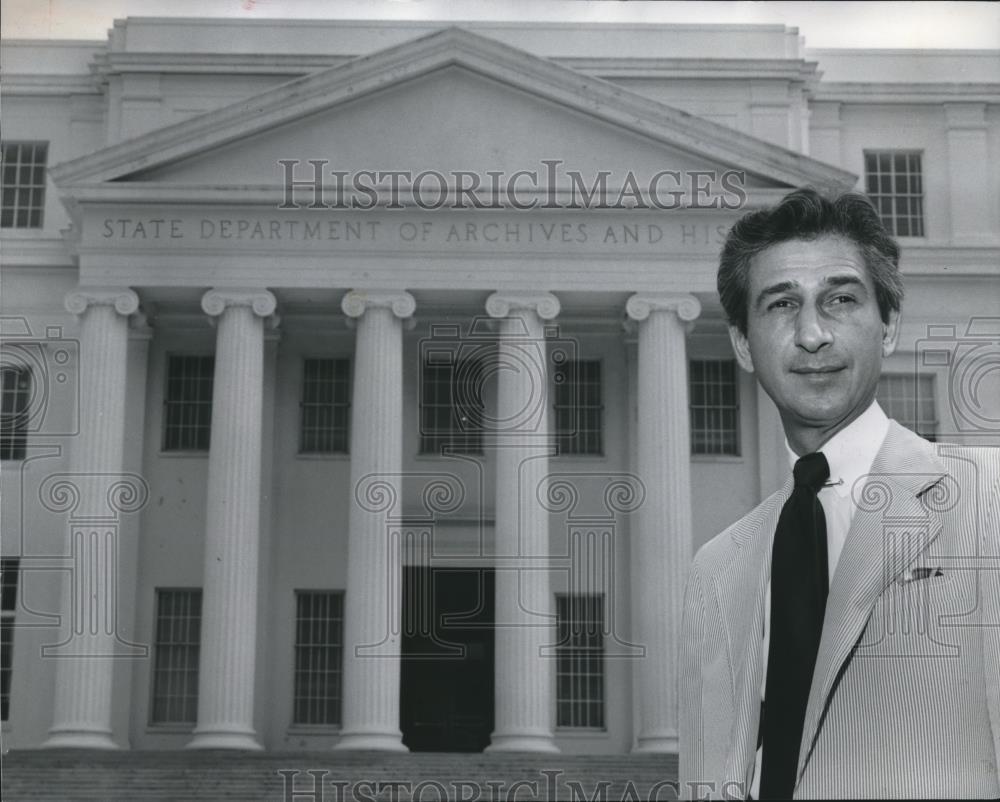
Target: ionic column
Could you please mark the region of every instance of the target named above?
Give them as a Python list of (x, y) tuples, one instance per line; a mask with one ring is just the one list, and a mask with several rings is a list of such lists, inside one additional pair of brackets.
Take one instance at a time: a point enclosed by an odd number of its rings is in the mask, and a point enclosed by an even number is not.
[(561, 309), (558, 299), (549, 293), (521, 294), (495, 293), (486, 301), (487, 314), (501, 320), (497, 370), (498, 377), (495, 524), (496, 555), (495, 654), (495, 726), (489, 751), (558, 752), (553, 740), (555, 618), (549, 571), (549, 514), (545, 507), (549, 456), (546, 341), (542, 321), (553, 319)]
[(208, 476), (199, 680), (198, 722), (188, 748), (261, 749), (253, 725), (253, 710), (257, 624), (257, 590), (260, 514), (264, 318), (275, 312), (276, 298), (266, 290), (213, 289), (202, 297), (202, 309), (207, 315), (218, 317)]
[(70, 475), (48, 495), (64, 509), (72, 509), (76, 519), (85, 522), (71, 528), (71, 550), (74, 560), (74, 572), (61, 605), (72, 625), (68, 641), (45, 652), (57, 660), (53, 723), (45, 747), (118, 748), (111, 735), (113, 660), (121, 651), (115, 629), (116, 536), (117, 507), (113, 502), (123, 471), (128, 316), (138, 309), (138, 296), (128, 288), (81, 288), (66, 295), (65, 308), (80, 317), (80, 433), (70, 449)]
[(344, 633), (343, 721), (337, 749), (368, 749), (405, 751), (399, 726), (400, 661), (402, 644), (399, 629), (390, 622), (397, 620), (401, 593), (401, 574), (390, 546), (389, 516), (397, 515), (401, 490), (403, 410), (402, 319), (412, 316), (416, 301), (406, 292), (352, 290), (342, 299), (343, 312), (357, 321), (353, 389), (351, 437), (351, 495)]
[(639, 322), (638, 389), (638, 473), (647, 490), (644, 504), (638, 509), (637, 528), (633, 535), (633, 606), (634, 640), (645, 648), (645, 656), (637, 661), (635, 681), (638, 716), (635, 752), (676, 752), (678, 748), (677, 668), (684, 586), (692, 557), (692, 530), (687, 360), (685, 339), (687, 324), (700, 315), (700, 303), (692, 294), (634, 294), (625, 305), (628, 317)]

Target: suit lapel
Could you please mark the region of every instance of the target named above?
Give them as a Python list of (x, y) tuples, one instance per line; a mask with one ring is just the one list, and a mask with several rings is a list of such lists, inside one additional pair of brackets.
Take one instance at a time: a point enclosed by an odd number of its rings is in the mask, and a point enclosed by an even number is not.
[(862, 634), (877, 600), (887, 587), (929, 546), (941, 530), (941, 521), (922, 504), (919, 496), (947, 473), (934, 456), (932, 446), (892, 421), (889, 431), (867, 477), (862, 477), (851, 491), (857, 508), (831, 584), (806, 716), (799, 762), (799, 779), (804, 770), (820, 727), (828, 700), (842, 666)]
[(757, 516), (732, 533), (735, 549), (727, 568), (715, 576), (715, 590), (724, 610), (723, 619), (728, 628), (727, 634), (734, 673), (732, 677), (735, 711), (732, 749), (728, 750), (727, 777), (746, 778), (754, 761), (759, 725), (762, 677), (762, 645), (765, 591), (770, 574), (770, 556), (776, 525), (782, 507), (792, 491), (792, 482), (790, 478), (783, 488), (764, 502)]

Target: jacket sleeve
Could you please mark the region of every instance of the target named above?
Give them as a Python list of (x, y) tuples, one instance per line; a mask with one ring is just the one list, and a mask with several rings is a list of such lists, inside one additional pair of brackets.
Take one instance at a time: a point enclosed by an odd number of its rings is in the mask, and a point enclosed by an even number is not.
[(985, 481), (981, 486), (986, 495), (983, 507), (983, 531), (981, 537), (982, 566), (979, 572), (983, 613), (984, 652), (983, 659), (987, 700), (994, 752), (994, 767), (1000, 767), (1000, 450), (990, 449), (989, 458), (980, 462), (980, 469), (985, 475)]
[(691, 566), (685, 590), (681, 634), (678, 686), (679, 710), (679, 766), (680, 798), (689, 800), (700, 782), (704, 780), (703, 717), (703, 665), (705, 626), (705, 605), (702, 581), (696, 560)]

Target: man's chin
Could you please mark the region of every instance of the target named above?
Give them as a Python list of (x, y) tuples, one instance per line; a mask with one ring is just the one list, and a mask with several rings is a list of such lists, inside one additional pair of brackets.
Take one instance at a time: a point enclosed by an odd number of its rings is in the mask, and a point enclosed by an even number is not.
[(861, 414), (865, 410), (841, 405), (800, 405), (794, 410), (793, 415), (787, 417), (798, 427), (818, 430), (822, 430), (832, 434), (848, 424)]

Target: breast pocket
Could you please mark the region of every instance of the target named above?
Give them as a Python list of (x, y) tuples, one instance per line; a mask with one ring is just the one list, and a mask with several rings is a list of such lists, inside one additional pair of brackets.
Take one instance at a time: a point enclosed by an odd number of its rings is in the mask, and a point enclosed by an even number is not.
[(969, 577), (963, 577), (955, 572), (936, 576), (929, 576), (905, 582), (891, 582), (876, 602), (857, 650), (858, 656), (885, 657), (957, 657), (961, 652), (964, 635), (963, 625), (970, 623), (977, 610), (975, 582)]

